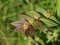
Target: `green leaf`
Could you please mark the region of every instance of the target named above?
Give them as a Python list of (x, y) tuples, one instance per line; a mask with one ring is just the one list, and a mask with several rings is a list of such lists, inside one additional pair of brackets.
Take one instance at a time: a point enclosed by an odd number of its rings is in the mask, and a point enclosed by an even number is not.
[(41, 16), (36, 12), (34, 11), (31, 11), (27, 12), (27, 15), (35, 19), (37, 19)]
[(53, 16), (49, 17), (49, 18), (59, 24), (60, 24), (60, 22)]
[(33, 18), (26, 15), (19, 15), (20, 20), (21, 19), (23, 18), (26, 19), (31, 25), (33, 23), (34, 19)]
[(43, 18), (39, 19), (49, 27), (55, 26), (58, 25), (54, 22), (50, 20), (45, 18)]
[(43, 23), (37, 20), (36, 19), (33, 23), (35, 28), (36, 28), (42, 32), (42, 31), (47, 30), (46, 27), (42, 24)]
[(35, 10), (40, 13), (44, 15), (48, 14), (47, 13), (47, 11), (42, 8), (38, 6), (35, 6)]

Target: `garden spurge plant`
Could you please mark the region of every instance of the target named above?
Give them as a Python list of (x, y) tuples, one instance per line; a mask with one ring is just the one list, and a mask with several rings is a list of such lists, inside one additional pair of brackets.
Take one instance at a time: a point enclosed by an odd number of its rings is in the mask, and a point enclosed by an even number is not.
[[(31, 37), (34, 37), (37, 42), (41, 43), (41, 45), (44, 45), (44, 42), (43, 39), (40, 39), (41, 36), (39, 37), (39, 35), (37, 35), (38, 33), (39, 32), (40, 35), (42, 33), (47, 35), (47, 33), (50, 31), (50, 28), (51, 28), (58, 25), (59, 23), (57, 23), (58, 21), (55, 19), (55, 17), (43, 9), (39, 7), (38, 6), (34, 7), (35, 8), (35, 10), (31, 10), (24, 13), (24, 14), (20, 14), (18, 16), (20, 20), (19, 21), (13, 22), (11, 24), (14, 25), (17, 28), (14, 30), (15, 32), (24, 32), (25, 35), (28, 37), (31, 36)], [(46, 42), (49, 43), (51, 41), (51, 39), (53, 39), (53, 38), (49, 39)], [(49, 33), (48, 36), (50, 36)], [(53, 37), (53, 35), (51, 37)], [(37, 32), (37, 31), (39, 31)], [(38, 36), (36, 37), (36, 36)], [(36, 39), (36, 38), (38, 38)], [(38, 39), (38, 41), (37, 40)], [(26, 11), (26, 10), (25, 10)], [(45, 36), (45, 35), (44, 35)], [(47, 38), (47, 37), (46, 37)]]

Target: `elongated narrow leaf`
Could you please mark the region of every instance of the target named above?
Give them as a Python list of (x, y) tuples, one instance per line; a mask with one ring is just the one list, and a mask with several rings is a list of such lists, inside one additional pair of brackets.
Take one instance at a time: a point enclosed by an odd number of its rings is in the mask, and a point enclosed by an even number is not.
[(14, 31), (15, 32), (20, 32), (24, 30), (22, 26), (17, 27)]
[(46, 28), (42, 23), (42, 22), (35, 20), (37, 21), (33, 21), (35, 22), (33, 23), (35, 27), (39, 30), (43, 31), (44, 30), (48, 30)]
[(45, 18), (43, 18), (39, 19), (49, 27), (55, 26), (58, 25), (54, 22), (50, 20)]
[(49, 18), (54, 21), (58, 23), (59, 25), (60, 23), (54, 16), (50, 16)]
[(37, 12), (33, 11), (29, 11), (28, 13), (27, 11), (27, 15), (34, 18), (34, 19), (38, 19), (40, 16)]
[(40, 13), (44, 15), (48, 14), (47, 13), (47, 11), (42, 8), (38, 6), (35, 6), (35, 10)]
[(19, 15), (20, 20), (22, 18), (23, 18), (27, 20), (28, 20), (29, 23), (32, 24), (34, 20), (33, 18), (26, 15)]
[(22, 20), (10, 23), (14, 26), (17, 27), (18, 27), (24, 24), (26, 21), (22, 19)]

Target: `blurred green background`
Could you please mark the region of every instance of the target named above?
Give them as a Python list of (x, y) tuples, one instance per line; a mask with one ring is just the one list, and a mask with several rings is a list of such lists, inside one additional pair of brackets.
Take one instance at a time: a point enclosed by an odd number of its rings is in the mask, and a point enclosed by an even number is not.
[[(0, 45), (60, 45), (60, 12), (59, 14), (60, 9), (59, 6), (60, 8), (59, 4), (59, 0), (0, 0)], [(33, 24), (35, 25), (32, 27), (36, 28), (36, 35), (32, 36), (29, 35), (28, 37), (23, 33), (25, 32), (14, 32), (14, 29), (17, 28), (10, 24), (13, 22), (18, 21), (20, 20), (19, 16), (24, 14), (25, 15), (26, 15), (33, 18), (33, 16), (31, 16), (36, 14), (36, 13), (40, 15), (39, 19), (40, 19), (42, 22), (42, 23), (41, 25), (39, 21), (36, 21), (37, 20), (39, 20), (37, 19), (35, 19), (35, 20), (37, 25)], [(32, 14), (31, 13), (30, 11), (32, 11)], [(49, 14), (46, 16), (44, 15)], [(33, 25), (32, 23), (31, 25)]]

